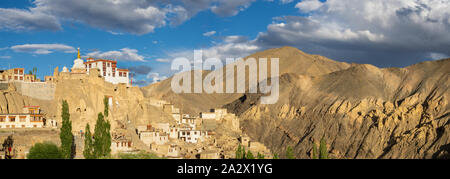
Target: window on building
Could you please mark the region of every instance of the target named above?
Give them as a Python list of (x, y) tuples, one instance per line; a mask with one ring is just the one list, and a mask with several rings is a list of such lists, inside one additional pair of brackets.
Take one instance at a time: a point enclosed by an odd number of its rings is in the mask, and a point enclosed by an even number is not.
[(4, 116), (0, 116), (0, 122), (5, 122), (6, 117)]
[(15, 116), (10, 116), (9, 119), (10, 122), (15, 122)]
[(23, 80), (23, 77), (20, 77), (20, 80)]
[(18, 77), (16, 76), (15, 75), (14, 80), (18, 80)]
[(123, 74), (123, 77), (127, 77), (127, 73), (125, 71)]

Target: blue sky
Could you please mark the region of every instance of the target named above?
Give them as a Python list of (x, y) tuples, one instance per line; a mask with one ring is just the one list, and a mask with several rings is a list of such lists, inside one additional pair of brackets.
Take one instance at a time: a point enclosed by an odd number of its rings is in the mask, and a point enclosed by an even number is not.
[(339, 61), (373, 64), (382, 67), (400, 67), (426, 60), (432, 60), (448, 57), (450, 53), (450, 22), (449, 13), (444, 12), (450, 8), (449, 2), (433, 0), (377, 0), (373, 1), (349, 0), (330, 0), (326, 1), (310, 0), (299, 1), (293, 0), (182, 0), (165, 1), (159, 0), (107, 0), (97, 1), (81, 0), (77, 1), (61, 0), (1, 0), (0, 5), (0, 70), (12, 67), (23, 67), (30, 71), (33, 67), (38, 67), (38, 76), (51, 75), (54, 67), (71, 67), (76, 54), (74, 49), (80, 47), (84, 57), (109, 58), (118, 60), (119, 67), (131, 69), (135, 74), (135, 80), (141, 85), (146, 85), (156, 79), (167, 77), (174, 73), (169, 70), (171, 60), (176, 57), (192, 55), (194, 49), (203, 49), (207, 56), (230, 57), (242, 57), (261, 50), (288, 45), (296, 47), (308, 53), (320, 54)]

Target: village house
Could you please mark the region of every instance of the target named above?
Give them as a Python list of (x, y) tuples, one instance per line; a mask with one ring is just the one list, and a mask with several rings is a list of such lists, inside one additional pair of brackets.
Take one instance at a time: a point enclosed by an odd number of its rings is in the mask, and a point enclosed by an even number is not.
[(197, 120), (197, 118), (193, 117), (184, 117), (184, 115), (181, 121), (182, 124), (186, 124), (190, 126), (194, 129), (196, 128)]
[(0, 81), (22, 81), (22, 83), (25, 79), (24, 68), (12, 68), (14, 69), (2, 70), (0, 72)]
[(172, 143), (168, 145), (168, 151), (166, 155), (166, 157), (173, 158), (179, 158), (180, 156), (180, 152), (181, 148), (177, 145), (173, 143)]
[(224, 116), (228, 114), (227, 111), (227, 109), (221, 108), (217, 108), (213, 109), (209, 109), (211, 110), (208, 112), (201, 112), (200, 114), (200, 118), (205, 119), (211, 119), (220, 120), (224, 118)]
[[(43, 114), (40, 113), (40, 107), (38, 106), (24, 106), (23, 111), (23, 113), (9, 114), (0, 114), (0, 128), (42, 128), (47, 125)], [(53, 123), (48, 125), (49, 126), (53, 126)], [(56, 122), (54, 125), (56, 126)]]
[(249, 146), (250, 142), (250, 138), (248, 136), (244, 135), (242, 136), (240, 136), (239, 140), (241, 144), (241, 146), (248, 148), (250, 145)]
[(36, 78), (35, 80), (35, 75), (30, 74), (26, 74), (24, 75), (25, 79), (24, 82), (35, 82)]
[(179, 135), (178, 137), (179, 131), (179, 127), (178, 127), (175, 125), (171, 126), (170, 125), (169, 134), (169, 139), (178, 139)]
[(132, 140), (128, 138), (123, 135), (113, 135), (112, 141), (111, 144), (111, 153), (114, 154), (126, 152), (130, 152), (134, 150)]
[(154, 126), (154, 128), (162, 131), (166, 133), (169, 133), (169, 129), (170, 127), (169, 123), (155, 123)]
[(193, 130), (180, 130), (179, 133), (179, 139), (185, 142), (190, 143), (196, 143), (200, 141), (203, 141), (208, 135), (207, 131)]
[(51, 83), (55, 82), (55, 78), (52, 76), (45, 76), (44, 78), (45, 82), (50, 83)]
[(161, 145), (166, 143), (169, 141), (169, 137), (167, 133), (160, 130), (157, 130), (153, 128), (152, 130), (141, 131), (139, 134), (139, 138), (142, 142), (148, 146), (149, 146), (153, 143), (159, 145)]

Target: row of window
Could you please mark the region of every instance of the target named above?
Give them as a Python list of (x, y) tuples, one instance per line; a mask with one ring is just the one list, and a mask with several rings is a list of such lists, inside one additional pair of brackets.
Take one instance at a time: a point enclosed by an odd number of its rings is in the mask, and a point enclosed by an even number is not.
[[(16, 125), (5, 125), (5, 128), (16, 128)], [(26, 126), (25, 125), (21, 125), (21, 128), (26, 128)], [(38, 128), (38, 126), (37, 125), (33, 125), (33, 128)], [(1, 125), (0, 127), (1, 129)]]
[(22, 74), (24, 73), (22, 69), (18, 70), (20, 69), (14, 69), (14, 74), (24, 75)]
[[(42, 117), (31, 117), (30, 120), (30, 122), (42, 122)], [(26, 117), (24, 116), (20, 116), (19, 119), (19, 121), (17, 121), (18, 122), (26, 122)], [(16, 120), (16, 117), (14, 116), (10, 116), (9, 118), (9, 122), (16, 122)], [(0, 122), (6, 122), (6, 117), (0, 117)]]
[(127, 142), (116, 142), (116, 145), (118, 148), (120, 143), (120, 147), (131, 147), (131, 141)]

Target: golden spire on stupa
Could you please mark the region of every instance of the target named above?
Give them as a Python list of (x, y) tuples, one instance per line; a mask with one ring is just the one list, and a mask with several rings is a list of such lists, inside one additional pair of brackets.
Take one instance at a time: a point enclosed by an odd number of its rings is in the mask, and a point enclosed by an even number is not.
[(80, 54), (80, 48), (78, 48), (78, 52), (77, 59), (81, 59)]

